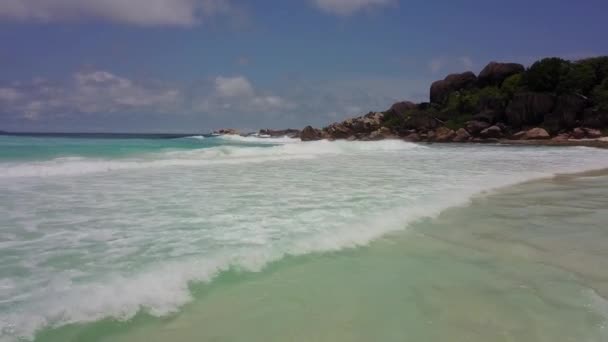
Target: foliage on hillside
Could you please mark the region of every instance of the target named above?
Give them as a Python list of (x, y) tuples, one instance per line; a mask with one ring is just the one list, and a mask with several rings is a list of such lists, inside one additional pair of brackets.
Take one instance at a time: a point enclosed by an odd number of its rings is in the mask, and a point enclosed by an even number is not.
[[(466, 122), (473, 119), (485, 121), (490, 123), (503, 122), (510, 123), (505, 115), (510, 104), (518, 94), (527, 93), (547, 94), (555, 98), (564, 97), (573, 95), (585, 100), (586, 107), (598, 111), (608, 111), (608, 56), (585, 59), (573, 62), (558, 58), (545, 58), (534, 63), (522, 72), (510, 75), (497, 83), (488, 85), (487, 81), (481, 83), (481, 75), (478, 82), (471, 86), (469, 82), (465, 88), (455, 90), (445, 83), (440, 85), (436, 89), (447, 89), (451, 92), (445, 96), (441, 97), (441, 103), (421, 104), (404, 112), (399, 113), (386, 111), (383, 125), (395, 132), (401, 132), (415, 127), (439, 125), (445, 125), (452, 129), (457, 129), (464, 126)], [(561, 108), (555, 108), (553, 112), (560, 112)], [(582, 111), (575, 116), (582, 118)], [(436, 82), (449, 82), (449, 77), (445, 80)], [(556, 101), (556, 106), (562, 102)]]

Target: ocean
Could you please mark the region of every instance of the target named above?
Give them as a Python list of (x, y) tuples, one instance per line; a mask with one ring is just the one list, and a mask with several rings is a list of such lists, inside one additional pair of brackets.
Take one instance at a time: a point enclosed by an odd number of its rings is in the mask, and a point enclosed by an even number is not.
[(608, 171), (608, 150), (579, 147), (512, 146), (464, 144), (417, 144), (394, 140), (370, 142), (327, 141), (305, 142), (288, 138), (271, 139), (232, 136), (24, 135), (0, 137), (0, 341), (431, 341), (608, 342)]

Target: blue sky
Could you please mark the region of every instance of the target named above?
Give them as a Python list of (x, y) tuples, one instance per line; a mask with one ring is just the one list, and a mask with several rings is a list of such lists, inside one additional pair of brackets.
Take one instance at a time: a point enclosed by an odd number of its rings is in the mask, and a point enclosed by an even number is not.
[(607, 53), (608, 2), (599, 0), (563, 1), (489, 1), (323, 0), (270, 1), (234, 0), (1, 0), (0, 8), (0, 129), (26, 131), (191, 132), (230, 127), (245, 129), (316, 126), (374, 110), (384, 110), (397, 100), (426, 101), (430, 83), (451, 72), (478, 71), (490, 60), (519, 62), (527, 65), (540, 57), (557, 56), (572, 59)]

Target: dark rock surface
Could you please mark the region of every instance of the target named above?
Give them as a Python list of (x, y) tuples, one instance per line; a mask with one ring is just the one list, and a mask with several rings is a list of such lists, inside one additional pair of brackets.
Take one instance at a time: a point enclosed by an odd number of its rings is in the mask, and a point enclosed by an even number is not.
[(517, 74), (522, 73), (526, 70), (523, 65), (515, 63), (503, 63), (491, 62), (482, 70), (478, 76), (478, 86), (482, 87), (490, 85), (500, 86), (505, 79), (511, 76)]
[(440, 104), (445, 102), (451, 92), (460, 90), (470, 88), (474, 86), (477, 80), (477, 78), (474, 73), (470, 72), (464, 72), (466, 73), (448, 75), (444, 80), (437, 81), (433, 83), (430, 89), (430, 99), (431, 103), (436, 103)]
[(555, 104), (555, 99), (553, 95), (545, 93), (539, 93), (527, 92), (525, 93), (516, 94), (513, 99), (507, 107), (505, 112), (507, 125), (508, 124), (514, 127), (531, 126), (542, 124), (544, 116), (552, 112)]
[(322, 134), (321, 130), (313, 128), (312, 126), (307, 126), (300, 132), (300, 137), (302, 141), (311, 141), (318, 140), (322, 139)]

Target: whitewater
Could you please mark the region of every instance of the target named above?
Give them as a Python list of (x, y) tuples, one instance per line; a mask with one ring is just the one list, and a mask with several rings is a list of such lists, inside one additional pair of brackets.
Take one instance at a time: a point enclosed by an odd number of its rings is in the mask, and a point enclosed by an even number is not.
[(517, 147), (494, 145), (417, 144), (395, 140), (368, 142), (327, 141), (305, 142), (288, 138), (276, 139), (232, 136), (214, 137), (195, 136), (171, 139), (105, 139), (46, 137), (0, 137), (0, 341), (34, 340), (39, 332), (108, 319), (125, 322), (141, 314), (156, 317), (179, 315), (183, 307), (197, 300), (193, 287), (212, 283), (225, 272), (260, 273), (271, 264), (288, 258), (357, 249), (392, 233), (406, 231), (414, 224), (439, 215), (447, 209), (469, 205), (472, 199), (490, 195), (504, 187), (558, 175), (608, 168), (608, 151), (593, 148)]

